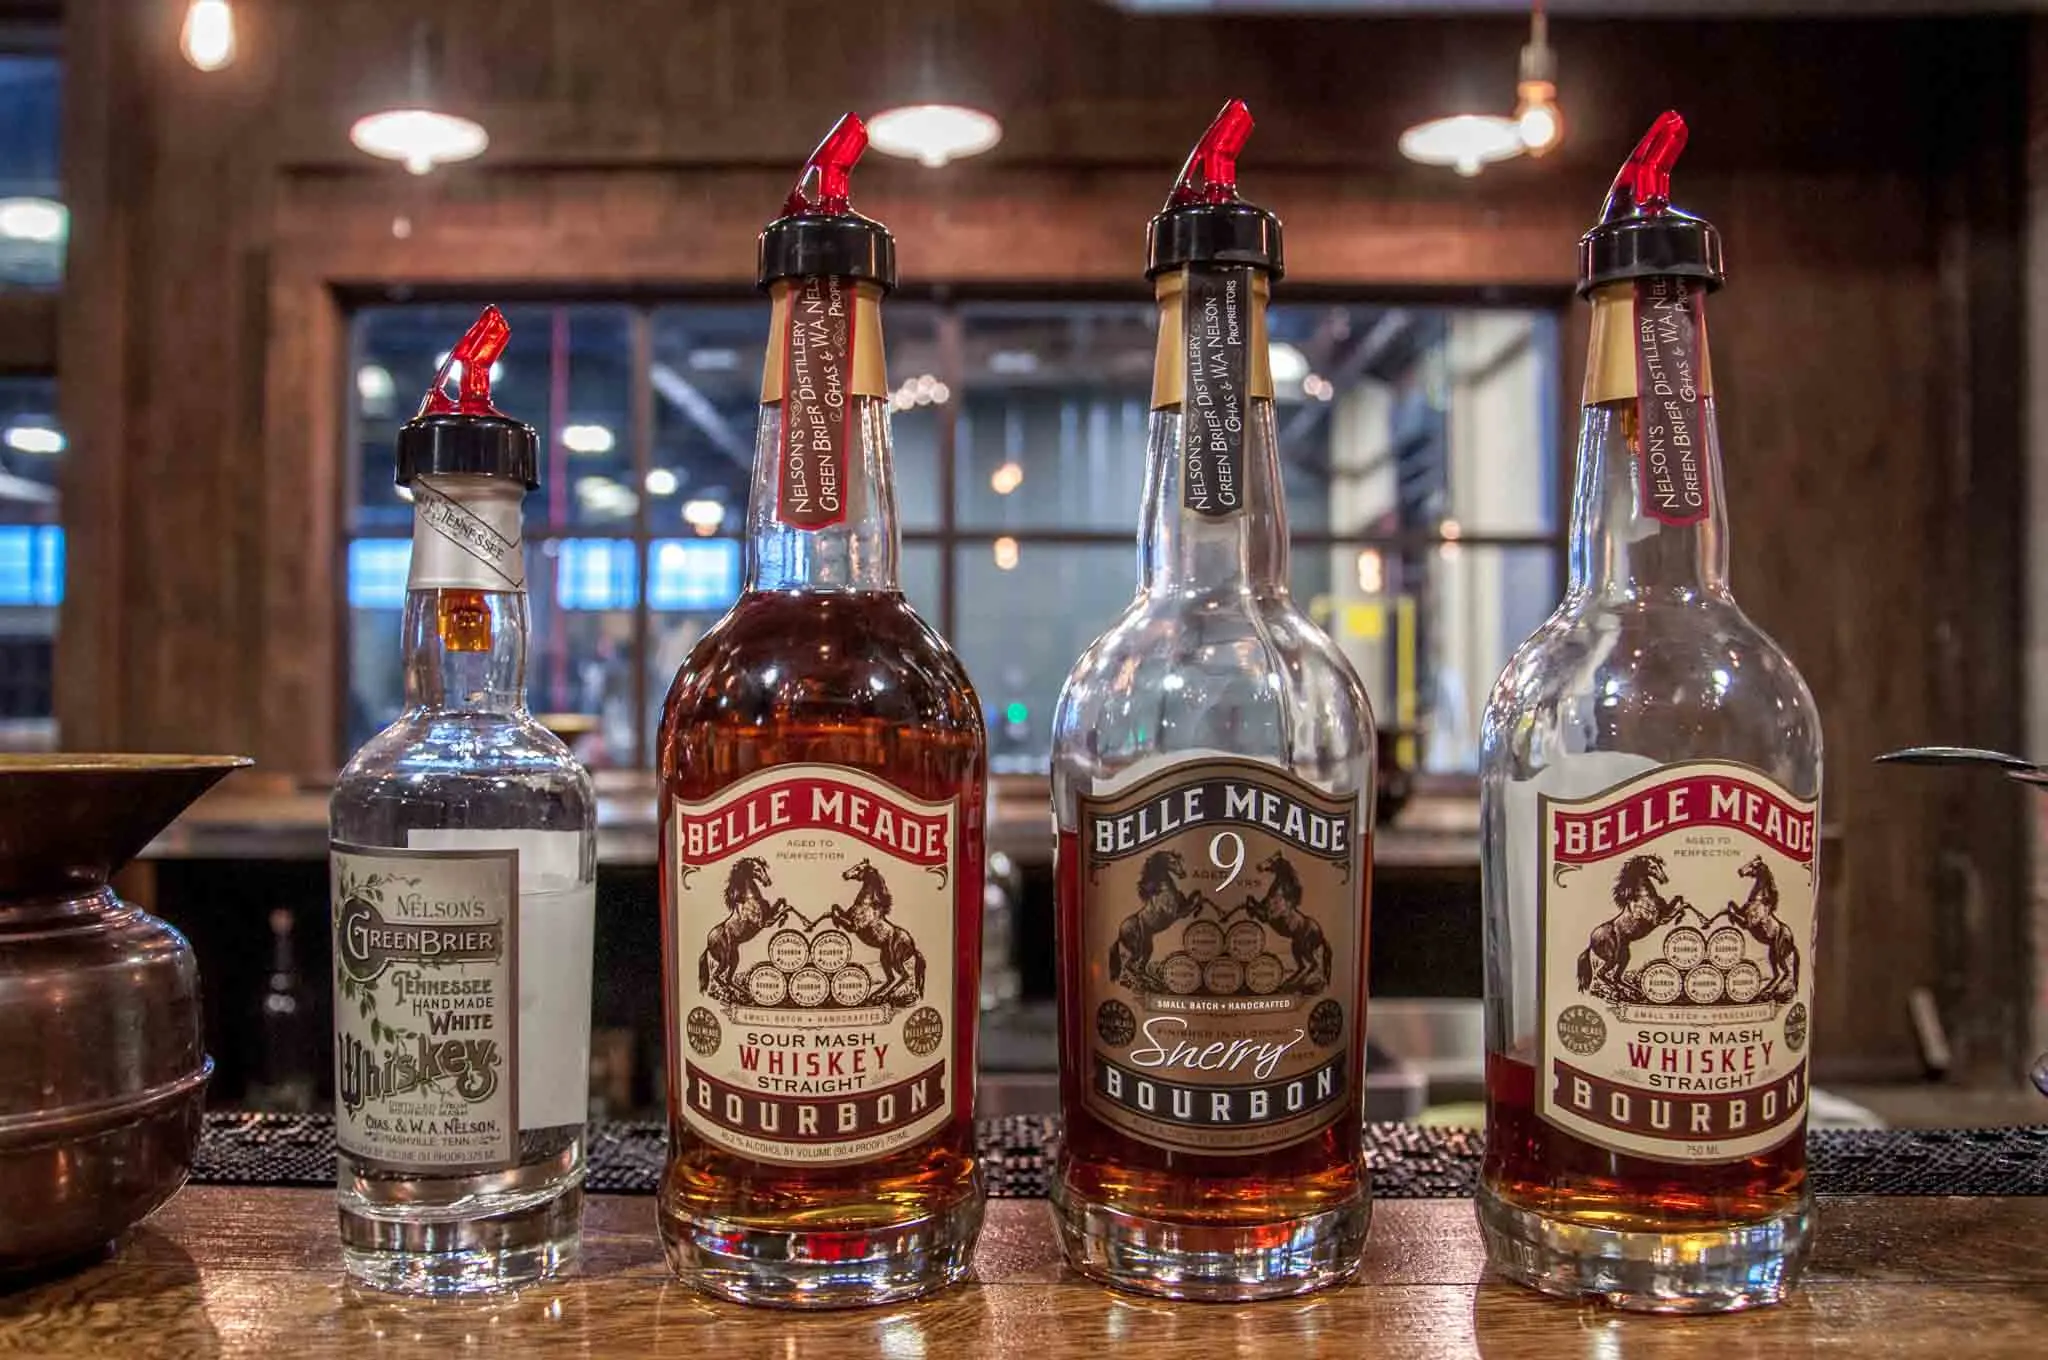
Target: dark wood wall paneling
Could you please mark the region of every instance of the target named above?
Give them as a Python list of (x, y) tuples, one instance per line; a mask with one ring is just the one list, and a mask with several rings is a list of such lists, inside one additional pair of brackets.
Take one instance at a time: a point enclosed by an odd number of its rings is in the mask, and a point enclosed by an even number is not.
[(1293, 285), (1566, 292), (1573, 248), (1621, 154), (1662, 106), (1682, 107), (1695, 125), (1679, 196), (1725, 229), (1733, 285), (1711, 305), (1740, 597), (1795, 656), (1822, 701), (1829, 744), (1828, 818), (1845, 838), (1829, 879), (1820, 999), (1831, 1076), (1912, 1072), (1909, 989), (1940, 990), (1966, 1067), (2001, 1070), (2016, 1058), (2022, 856), (2016, 802), (2002, 786), (1871, 771), (1874, 752), (1918, 739), (2012, 740), (2018, 730), (2019, 358), (2027, 21), (1554, 24), (1570, 131), (1561, 152), (1466, 180), (1400, 162), (1393, 143), (1403, 125), (1455, 106), (1503, 106), (1521, 33), (1515, 20), (1132, 18), (1090, 1), (872, 5), (456, 0), (437, 7), (449, 37), (446, 101), (482, 115), (495, 139), (487, 159), (418, 181), (350, 151), (344, 129), (399, 77), (414, 6), (383, 0), (240, 7), (241, 59), (209, 77), (177, 61), (174, 7), (80, 0), (67, 5), (67, 171), (76, 228), (61, 343), (75, 565), (60, 654), (60, 718), (73, 745), (248, 750), (271, 769), (321, 775), (334, 768), (342, 620), (337, 583), (344, 292), (414, 286), (524, 292), (746, 285), (755, 233), (834, 114), (882, 104), (911, 81), (935, 13), (956, 14), (958, 87), (1003, 113), (1006, 143), (985, 159), (936, 172), (871, 159), (859, 176), (859, 202), (896, 229), (909, 282), (1136, 287), (1138, 239), (1186, 148), (1226, 93), (1249, 98), (1260, 126), (1240, 165), (1248, 190), (1287, 218)]

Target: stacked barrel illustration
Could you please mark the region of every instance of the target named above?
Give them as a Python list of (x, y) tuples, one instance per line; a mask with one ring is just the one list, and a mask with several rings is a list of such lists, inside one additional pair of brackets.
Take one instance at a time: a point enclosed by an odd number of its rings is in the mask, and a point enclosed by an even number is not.
[(1181, 933), (1181, 948), (1165, 957), (1159, 969), (1169, 991), (1178, 995), (1267, 995), (1277, 990), (1287, 974), (1279, 957), (1268, 949), (1265, 927), (1254, 921), (1240, 921), (1226, 928), (1214, 921), (1200, 920), (1188, 924)]
[(1763, 990), (1764, 976), (1756, 963), (1744, 957), (1744, 933), (1739, 927), (1729, 924), (1713, 927), (1676, 926), (1664, 937), (1660, 957), (1642, 966), (1634, 981), (1645, 999), (1656, 1005), (1686, 1004), (1707, 1006), (1725, 1003), (1742, 1004), (1754, 1000)]
[(767, 961), (756, 964), (745, 977), (749, 999), (756, 1005), (769, 1008), (787, 1006), (814, 1008), (831, 1004), (849, 1009), (867, 1001), (874, 983), (865, 967), (851, 961), (852, 942), (846, 933), (830, 929), (813, 938), (793, 929), (782, 929), (770, 937)]

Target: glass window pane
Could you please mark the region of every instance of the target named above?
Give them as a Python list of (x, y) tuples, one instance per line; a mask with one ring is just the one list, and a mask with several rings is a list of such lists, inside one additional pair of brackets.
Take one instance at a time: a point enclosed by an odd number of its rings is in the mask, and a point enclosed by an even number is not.
[(769, 308), (764, 302), (697, 303), (659, 308), (653, 314), (651, 380), (655, 445), (645, 489), (650, 499), (650, 527), (656, 535), (742, 532), (752, 470)]
[[(753, 467), (769, 309), (764, 303), (685, 303), (656, 309), (653, 321), (654, 450), (645, 488), (652, 506), (651, 528), (657, 534), (691, 531), (741, 533)], [(925, 403), (909, 400), (894, 412), (892, 427), (900, 521), (909, 528), (937, 525), (936, 459), (938, 412), (927, 390)], [(930, 375), (937, 362), (935, 311), (930, 308), (895, 303), (884, 309), (890, 374), (910, 373), (899, 385), (915, 394), (917, 375)]]
[(906, 597), (922, 618), (936, 630), (945, 632), (945, 621), (941, 607), (941, 550), (938, 545), (927, 543), (904, 544), (899, 565), (900, 575)]
[(55, 382), (46, 378), (0, 378), (0, 749), (46, 749), (54, 744), (52, 673), (58, 610), (64, 595), (65, 537), (59, 522), (59, 480), (66, 443), (56, 412)]
[(1100, 545), (1053, 545), (1006, 539), (956, 548), (959, 607), (951, 638), (975, 685), (988, 721), (992, 768), (997, 772), (1042, 772), (1047, 768), (1052, 710), (1074, 661), (1132, 600), (1135, 578), (1134, 551), (1129, 547)]
[(1533, 310), (1277, 305), (1270, 310), (1276, 407), (1291, 524), (1296, 531), (1352, 535), (1435, 532), (1449, 520), (1464, 534), (1546, 534), (1557, 524), (1558, 409), (1557, 319), (1553, 313)]
[(1422, 768), (1435, 772), (1476, 771), (1479, 721), (1486, 697), (1514, 649), (1553, 611), (1562, 590), (1555, 550), (1447, 543), (1409, 549), (1349, 546), (1294, 551), (1293, 570), (1295, 595), (1353, 662), (1367, 688), (1380, 726), (1416, 733)]
[(1140, 512), (1156, 329), (1156, 310), (1149, 304), (1027, 303), (963, 307), (963, 360), (956, 454), (959, 523), (978, 529), (1133, 530)]
[(59, 179), (59, 147), (62, 67), (58, 57), (38, 54), (0, 53), (0, 287), (50, 287), (61, 283), (69, 220), (62, 206)]
[[(640, 495), (631, 472), (629, 311), (623, 307), (515, 305), (504, 309), (514, 337), (493, 373), (493, 400), (506, 414), (533, 425), (541, 436), (540, 489), (526, 500), (526, 520), (529, 536), (554, 528), (592, 526), (631, 529)], [(461, 303), (374, 307), (358, 312), (354, 326), (354, 451), (355, 527), (405, 529), (411, 522), (410, 508), (392, 484), (394, 442), (399, 425), (413, 415), (448, 350), (476, 319), (478, 306)]]
[(637, 765), (632, 665), (635, 608), (638, 596), (638, 552), (630, 539), (527, 540), (530, 639), (527, 672), (529, 707), (538, 716), (572, 715), (590, 728), (571, 739), (578, 757), (593, 768)]
[(899, 524), (908, 530), (936, 529), (941, 523), (941, 490), (939, 474), (939, 448), (941, 407), (958, 399), (941, 358), (937, 307), (890, 303), (884, 309), (889, 379), (894, 389), (890, 424)]
[[(529, 623), (527, 678), (529, 705), (538, 716), (574, 715), (592, 730), (572, 733), (578, 757), (594, 767), (635, 764), (631, 680), (633, 617), (638, 594), (638, 555), (631, 539), (529, 539), (526, 544)], [(403, 705), (402, 617), (411, 543), (405, 539), (355, 539), (348, 554), (349, 650), (348, 742), (351, 750), (392, 720)]]

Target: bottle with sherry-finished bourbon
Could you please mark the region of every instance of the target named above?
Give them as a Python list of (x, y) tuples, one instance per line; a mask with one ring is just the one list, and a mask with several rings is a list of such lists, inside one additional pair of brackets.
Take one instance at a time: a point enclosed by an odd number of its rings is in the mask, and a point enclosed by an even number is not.
[(1068, 1261), (1085, 1275), (1140, 1292), (1199, 1299), (1247, 1299), (1303, 1292), (1347, 1279), (1359, 1262), (1369, 1220), (1369, 1186), (1360, 1151), (1374, 728), (1363, 687), (1340, 651), (1293, 604), (1265, 325), (1266, 296), (1282, 265), (1279, 221), (1237, 195), (1234, 158), (1253, 126), (1243, 103), (1233, 100), (1209, 129), (1149, 232), (1149, 270), (1161, 308), (1137, 597), (1074, 666), (1056, 710), (1053, 753), (1063, 1134), (1051, 1194)]
[(912, 609), (901, 590), (879, 302), (895, 282), (894, 244), (885, 228), (849, 208), (848, 174), (867, 143), (864, 126), (849, 113), (813, 155), (783, 213), (761, 235), (759, 280), (772, 299), (742, 597), (690, 652), (666, 698), (659, 743), (670, 1146), (657, 1208), (671, 1266), (698, 1288), (742, 1302), (823, 1307), (876, 1303), (927, 1293), (964, 1275), (981, 1221), (984, 1195), (972, 1138), (987, 743), (979, 703), (956, 657)]
[(1620, 1307), (1662, 1311), (1716, 1311), (1778, 1301), (1791, 1286), (1810, 1247), (1813, 1215), (1804, 1162), (1814, 954), (1822, 729), (1811, 694), (1786, 656), (1739, 608), (1729, 591), (1727, 528), (1702, 299), (1723, 282), (1720, 241), (1711, 224), (1669, 205), (1670, 170), (1686, 140), (1683, 120), (1663, 114), (1616, 178), (1600, 221), (1581, 241), (1580, 290), (1593, 307), (1573, 514), (1569, 589), (1561, 605), (1512, 658), (1489, 700), (1481, 739), (1488, 1123), (1479, 1215), (1493, 1265), (1509, 1277), (1551, 1293), (1599, 1296)]

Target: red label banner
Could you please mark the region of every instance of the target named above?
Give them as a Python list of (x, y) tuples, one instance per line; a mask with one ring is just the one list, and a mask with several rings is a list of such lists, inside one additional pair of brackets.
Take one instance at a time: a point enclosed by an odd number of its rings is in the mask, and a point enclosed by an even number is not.
[(946, 1062), (941, 1060), (918, 1074), (881, 1089), (823, 1096), (769, 1094), (732, 1085), (700, 1069), (695, 1063), (686, 1063), (687, 1088), (683, 1097), (700, 1115), (736, 1133), (788, 1143), (819, 1144), (851, 1141), (905, 1127), (943, 1107)]
[(1640, 795), (1587, 814), (1552, 808), (1550, 831), (1553, 855), (1559, 863), (1588, 864), (1621, 854), (1649, 839), (1688, 827), (1730, 827), (1754, 835), (1798, 862), (1812, 862), (1815, 848), (1816, 814), (1788, 803), (1764, 787), (1727, 775), (1703, 775), (1676, 779), (1644, 790)]
[(1562, 1061), (1553, 1061), (1554, 1099), (1558, 1105), (1591, 1122), (1633, 1135), (1671, 1141), (1708, 1142), (1751, 1137), (1779, 1125), (1794, 1126), (1806, 1103), (1807, 1066), (1804, 1060), (1784, 1075), (1766, 1083), (1728, 1092), (1666, 1092), (1613, 1082)]
[(707, 864), (722, 860), (776, 832), (823, 828), (850, 835), (898, 859), (922, 866), (945, 866), (950, 862), (949, 817), (944, 813), (926, 814), (881, 800), (867, 789), (829, 778), (796, 778), (762, 787), (709, 813), (693, 813), (677, 808), (672, 834), (682, 864)]

